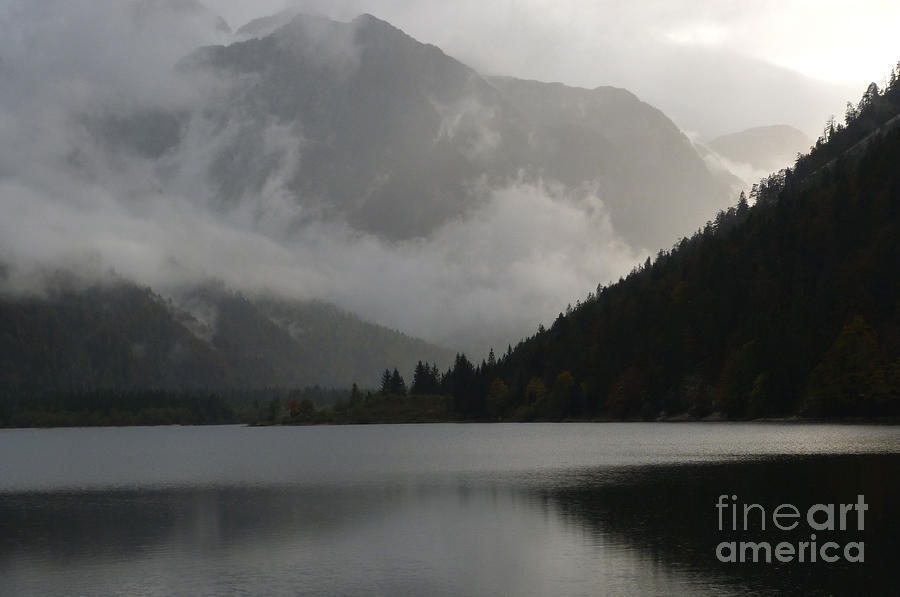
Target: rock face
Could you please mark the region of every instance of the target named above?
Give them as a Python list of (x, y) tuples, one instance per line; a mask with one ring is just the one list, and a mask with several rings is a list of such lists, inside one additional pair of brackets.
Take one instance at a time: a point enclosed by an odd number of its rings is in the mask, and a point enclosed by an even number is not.
[[(214, 74), (225, 83), (209, 101), (205, 114), (221, 130), (237, 131), (213, 159), (208, 173), (223, 207), (233, 206), (263, 188), (274, 176), (285, 177), (287, 190), (309, 216), (343, 219), (358, 229), (394, 240), (425, 236), (444, 223), (485, 201), (492, 190), (525, 180), (564, 185), (571, 193), (596, 193), (608, 208), (614, 228), (628, 241), (644, 247), (668, 246), (677, 236), (696, 227), (727, 199), (725, 187), (710, 174), (690, 142), (664, 114), (622, 89), (604, 87), (590, 90), (515, 79), (483, 76), (433, 46), (420, 43), (384, 21), (366, 14), (346, 24), (301, 14), (265, 36), (230, 45), (201, 48), (179, 64), (184, 73)], [(243, 32), (267, 31), (288, 17), (281, 15)], [(179, 144), (177, 118), (170, 117), (171, 147)]]

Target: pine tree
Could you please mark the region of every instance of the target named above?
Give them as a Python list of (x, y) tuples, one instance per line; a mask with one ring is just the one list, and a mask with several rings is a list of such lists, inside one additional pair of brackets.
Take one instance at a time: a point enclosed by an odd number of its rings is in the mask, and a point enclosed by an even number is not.
[(406, 395), (407, 391), (406, 384), (396, 367), (390, 375), (389, 384), (390, 394)]
[(385, 369), (382, 375), (381, 380), (380, 389), (380, 393), (385, 394), (390, 393), (391, 389), (392, 376), (390, 369)]
[(835, 132), (835, 117), (836, 116), (832, 115), (827, 119), (824, 130), (823, 135), (826, 141), (829, 141), (833, 136)]
[(876, 83), (872, 82), (864, 93), (860, 100), (858, 107), (859, 114), (861, 115), (873, 104), (875, 99), (880, 95), (880, 91)]
[(427, 372), (428, 372), (427, 366), (422, 363), (422, 361), (418, 361), (414, 371), (412, 384), (410, 388), (410, 394), (422, 394), (427, 393), (423, 390), (425, 389)]
[(353, 383), (350, 396), (350, 405), (354, 406), (358, 404), (363, 401), (363, 396), (360, 391), (356, 383)]
[(738, 202), (737, 207), (737, 211), (738, 215), (743, 215), (747, 212), (749, 208), (747, 198), (743, 190), (742, 189)]
[(858, 109), (854, 105), (853, 103), (848, 101), (846, 105), (845, 116), (845, 123), (848, 127), (858, 117), (859, 113)]

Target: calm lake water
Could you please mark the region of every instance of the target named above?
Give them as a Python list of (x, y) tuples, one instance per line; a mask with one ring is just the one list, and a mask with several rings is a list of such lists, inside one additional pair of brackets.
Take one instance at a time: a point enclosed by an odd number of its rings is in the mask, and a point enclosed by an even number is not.
[[(234, 426), (24, 430), (0, 430), (0, 595), (322, 595), (459, 596), (896, 594), (895, 564), (900, 560), (900, 428), (883, 426), (766, 424), (627, 424), (416, 425), (256, 428)], [(862, 493), (868, 506), (861, 532), (853, 511), (846, 531), (818, 532), (818, 542), (864, 542), (864, 563), (721, 563), (715, 553), (721, 541), (811, 541), (805, 520), (795, 534), (754, 527), (748, 532), (719, 531), (716, 501), (722, 494), (738, 496), (738, 504), (757, 503), (769, 511), (790, 502), (805, 513), (812, 504), (855, 503)]]

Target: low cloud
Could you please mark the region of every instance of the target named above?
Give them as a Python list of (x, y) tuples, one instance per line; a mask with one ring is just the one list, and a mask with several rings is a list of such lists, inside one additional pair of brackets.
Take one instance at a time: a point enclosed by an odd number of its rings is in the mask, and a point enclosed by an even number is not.
[[(452, 347), (482, 355), (491, 344), (499, 350), (550, 321), (570, 302), (625, 272), (645, 254), (625, 244), (612, 228), (602, 198), (595, 193), (570, 191), (538, 179), (482, 189), (486, 202), (439, 227), (427, 237), (397, 242), (362, 233), (336, 219), (324, 220), (286, 189), (304, 149), (303, 130), (273, 123), (261, 131), (260, 183), (244, 190), (239, 200), (225, 205), (208, 183), (208, 169), (220, 150), (245, 132), (240, 121), (215, 122), (203, 117), (203, 85), (180, 74), (171, 66), (188, 51), (178, 45), (176, 32), (159, 39), (136, 28), (124, 3), (80, 1), (43, 3), (35, 10), (26, 2), (11, 2), (0, 14), (0, 56), (4, 83), (0, 88), (0, 258), (8, 267), (2, 285), (6, 292), (39, 291), (41, 272), (58, 268), (92, 279), (105, 279), (111, 273), (176, 295), (178, 287), (214, 278), (249, 295), (267, 292), (289, 297), (327, 300), (375, 322)], [(187, 112), (179, 145), (156, 158), (108, 147), (91, 131), (90, 120), (132, 110)], [(222, 34), (202, 21), (182, 37), (201, 44)]]
[(726, 173), (734, 177), (734, 184), (731, 185), (731, 196), (739, 194), (742, 190), (746, 191), (754, 184), (769, 175), (772, 171), (756, 168), (750, 164), (731, 160), (709, 149), (703, 156), (704, 163), (711, 172), (717, 172)]
[(0, 209), (4, 214), (0, 253), (15, 265), (7, 284), (18, 287), (35, 278), (34, 270), (53, 265), (94, 277), (105, 276), (110, 270), (164, 292), (208, 278), (220, 279), (229, 286), (249, 294), (269, 292), (283, 296), (329, 300), (376, 322), (450, 346), (483, 353), (487, 345), (506, 346), (548, 321), (569, 302), (629, 269), (641, 256), (616, 236), (599, 197), (572, 198), (560, 189), (521, 184), (493, 191), (490, 200), (477, 210), (438, 229), (431, 237), (392, 243), (336, 223), (306, 222), (284, 239), (266, 235), (259, 221), (239, 215), (219, 216), (183, 197), (147, 194), (131, 205), (100, 187), (73, 184), (65, 196), (11, 182), (0, 184)]

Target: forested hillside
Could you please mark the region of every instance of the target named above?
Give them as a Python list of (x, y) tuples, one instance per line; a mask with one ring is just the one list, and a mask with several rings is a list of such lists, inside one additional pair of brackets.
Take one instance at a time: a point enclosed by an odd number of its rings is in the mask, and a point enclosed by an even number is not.
[(812, 152), (754, 186), (749, 200), (742, 195), (736, 206), (720, 213), (702, 229), (637, 268), (624, 279), (591, 295), (503, 356), (475, 366), (462, 355), (443, 378), (442, 391), (453, 395), (455, 411), (462, 417), (488, 419), (653, 418), (683, 414), (701, 417), (716, 413), (729, 418), (799, 415), (814, 416), (894, 416), (900, 414), (900, 143), (900, 85), (893, 71), (886, 89), (871, 85), (856, 107), (849, 103), (845, 123), (829, 122)]
[(411, 368), (419, 356), (449, 364), (453, 353), (397, 332), (365, 321), (325, 303), (246, 297), (216, 284), (199, 285), (192, 289), (180, 291), (174, 300), (122, 279), (112, 279), (104, 283), (85, 283), (65, 274), (56, 280), (48, 280), (42, 294), (12, 294), (0, 292), (0, 402), (31, 396), (100, 390), (235, 391), (277, 387), (298, 388), (317, 384), (349, 388), (353, 379), (366, 386), (376, 385), (380, 368), (393, 364)]

